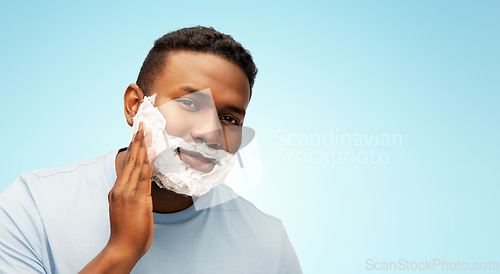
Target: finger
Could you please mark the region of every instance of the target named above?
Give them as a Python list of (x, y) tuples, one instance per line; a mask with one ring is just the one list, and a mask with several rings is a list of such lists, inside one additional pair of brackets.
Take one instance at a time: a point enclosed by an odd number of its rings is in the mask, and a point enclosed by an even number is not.
[(134, 142), (136, 135), (136, 133), (134, 133), (131, 141), (126, 151), (126, 153), (124, 157), (124, 159), (121, 165), (120, 170), (118, 174), (117, 179), (115, 182), (114, 187), (118, 187), (126, 184), (128, 178), (129, 177), (124, 175), (124, 169), (127, 163), (127, 159), (129, 159), (131, 155), (132, 150), (132, 146)]
[(142, 166), (145, 164), (149, 166), (147, 155), (147, 151), (145, 145), (144, 138), (142, 138), (138, 140), (139, 144), (139, 148), (137, 153), (137, 157), (134, 164), (133, 163), (133, 168), (131, 172), (127, 188), (130, 191), (135, 191), (137, 187), (140, 175), (141, 175)]
[[(138, 197), (151, 196), (151, 178), (153, 170), (150, 166), (148, 158), (146, 158), (144, 164), (143, 164), (141, 169), (141, 173), (139, 177), (140, 178), (138, 184), (136, 191), (136, 194)], [(148, 151), (148, 157), (150, 156), (154, 159), (155, 155), (155, 151), (152, 147)]]
[(141, 143), (142, 142), (143, 142), (144, 137), (142, 125), (142, 121), (139, 125), (139, 131), (135, 134), (133, 142), (130, 149), (127, 154), (124, 162), (124, 166), (120, 175), (120, 182), (117, 181), (115, 184), (124, 185), (128, 183), (131, 174), (134, 168)]
[[(132, 139), (128, 147), (127, 148), (126, 153), (124, 159), (126, 159), (128, 158), (131, 151), (131, 148), (135, 138), (136, 134), (135, 132), (132, 137)], [(118, 175), (119, 177), (122, 172), (124, 167), (125, 167), (126, 161), (124, 160), (121, 165), (120, 168), (120, 170)]]

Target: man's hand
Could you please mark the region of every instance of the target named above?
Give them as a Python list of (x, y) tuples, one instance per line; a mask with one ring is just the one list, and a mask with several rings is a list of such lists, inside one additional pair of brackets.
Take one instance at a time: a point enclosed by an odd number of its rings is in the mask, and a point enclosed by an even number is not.
[(79, 273), (129, 273), (140, 259), (147, 252), (151, 245), (154, 233), (153, 208), (151, 193), (151, 182), (152, 170), (149, 158), (154, 162), (155, 152), (150, 146), (152, 137), (151, 130), (144, 136), (144, 125), (141, 121), (138, 130), (128, 148), (123, 166), (114, 186), (108, 194), (111, 232), (109, 242), (102, 252)]
[(151, 195), (151, 183), (152, 169), (149, 163), (147, 152), (147, 148), (150, 144), (151, 134), (148, 134), (148, 145), (145, 141), (143, 123), (141, 122), (138, 131), (128, 149), (121, 172), (118, 176), (114, 186), (108, 194), (111, 229), (111, 234), (108, 246), (125, 253), (130, 259), (137, 259), (137, 261), (147, 252), (152, 242), (154, 229), (153, 216), (153, 207)]

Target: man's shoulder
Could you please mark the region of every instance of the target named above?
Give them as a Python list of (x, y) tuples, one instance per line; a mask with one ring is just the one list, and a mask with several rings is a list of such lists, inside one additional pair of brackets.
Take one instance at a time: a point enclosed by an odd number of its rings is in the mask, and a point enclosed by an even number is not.
[(109, 153), (79, 161), (58, 167), (52, 168), (44, 168), (35, 170), (28, 172), (23, 173), (19, 176), (25, 178), (31, 177), (30, 178), (34, 177), (39, 178), (49, 178), (55, 176), (71, 173), (76, 173), (87, 167), (94, 167), (97, 165), (102, 164), (106, 161), (106, 157), (113, 152), (109, 152)]
[(239, 195), (231, 188), (225, 184), (221, 184), (214, 189), (215, 190), (212, 198), (219, 199), (220, 203), (210, 208), (211, 211), (224, 213), (232, 218), (233, 223), (240, 223), (247, 227), (251, 227), (256, 229), (260, 228), (269, 231), (276, 230), (277, 233), (281, 233), (282, 221), (278, 218), (264, 212), (258, 208), (251, 202)]
[[(27, 195), (31, 199), (44, 193), (51, 194), (43, 196), (54, 196), (58, 193), (69, 192), (72, 188), (76, 188), (79, 183), (84, 182), (91, 182), (100, 183), (107, 186), (109, 181), (114, 179), (117, 175), (114, 171), (114, 159), (113, 155), (116, 155), (116, 150), (111, 152), (98, 156), (79, 161), (56, 168), (43, 168), (20, 174), (17, 179), (0, 194), (0, 200), (5, 200), (18, 199)], [(11, 197), (10, 199), (5, 196)]]
[[(251, 202), (243, 197), (243, 196), (235, 194), (237, 195), (234, 200), (235, 203), (239, 205), (239, 207), (245, 209), (244, 211), (245, 213), (255, 215), (259, 217), (267, 220), (274, 223), (281, 223), (281, 220), (275, 217), (264, 212), (258, 208)], [(226, 191), (234, 193), (234, 192), (231, 188), (226, 185), (221, 185), (220, 191)]]
[(225, 239), (231, 238), (233, 243), (238, 243), (237, 247), (233, 246), (231, 250), (238, 250), (238, 254), (244, 254), (245, 258), (239, 263), (254, 262), (251, 258), (255, 259), (262, 266), (268, 266), (273, 269), (290, 269), (289, 273), (301, 273), (299, 263), (292, 245), (289, 240), (282, 222), (280, 219), (264, 212), (242, 196), (236, 194), (231, 188), (223, 184), (216, 187), (212, 195), (217, 198), (226, 196), (233, 199), (231, 199), (206, 209), (206, 216), (210, 216), (211, 222), (212, 225), (204, 226), (210, 228), (216, 228), (210, 234), (212, 238), (219, 233)]

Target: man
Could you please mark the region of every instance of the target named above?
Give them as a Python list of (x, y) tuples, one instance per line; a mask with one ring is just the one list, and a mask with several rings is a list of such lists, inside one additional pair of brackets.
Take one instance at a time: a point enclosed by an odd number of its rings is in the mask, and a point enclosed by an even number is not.
[[(242, 140), (228, 140), (227, 132), (241, 130), (257, 70), (250, 54), (229, 36), (205, 27), (184, 28), (168, 34), (157, 40), (142, 66), (137, 83), (129, 85), (125, 92), (124, 106), (127, 123), (138, 129), (128, 147), (97, 157), (58, 168), (39, 170), (23, 174), (0, 195), (0, 273), (301, 273), (299, 262), (280, 220), (261, 212), (241, 197), (197, 211), (192, 198), (176, 190), (168, 179), (162, 182), (160, 176), (154, 176), (160, 154), (151, 145), (151, 125), (142, 122), (134, 123), (146, 101), (153, 94), (156, 106), (169, 106), (164, 113), (166, 132), (187, 141), (233, 154), (237, 152), (230, 144)], [(183, 165), (203, 175), (211, 172), (219, 163), (196, 152), (179, 147), (176, 152)], [(186, 123), (187, 116), (200, 110), (194, 96), (209, 96), (216, 112), (216, 116), (204, 115), (203, 123)], [(196, 203), (234, 194), (226, 185), (219, 185), (197, 198)]]

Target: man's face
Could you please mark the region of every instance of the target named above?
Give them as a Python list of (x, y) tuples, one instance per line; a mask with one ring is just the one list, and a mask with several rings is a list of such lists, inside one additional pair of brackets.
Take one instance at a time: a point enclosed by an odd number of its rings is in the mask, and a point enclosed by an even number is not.
[[(203, 142), (213, 149), (222, 149), (234, 154), (238, 150), (241, 140), (241, 127), (243, 123), (250, 96), (250, 88), (248, 79), (240, 67), (219, 57), (210, 54), (185, 51), (170, 52), (161, 75), (157, 77), (155, 85), (150, 94), (156, 94), (155, 106), (159, 106), (166, 121), (166, 130), (168, 134), (179, 137), (188, 142)], [(210, 160), (195, 152), (179, 149), (178, 153), (182, 161), (194, 169), (204, 172), (211, 172), (213, 165)]]

